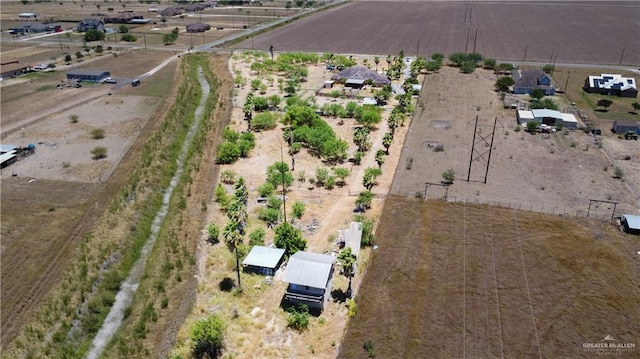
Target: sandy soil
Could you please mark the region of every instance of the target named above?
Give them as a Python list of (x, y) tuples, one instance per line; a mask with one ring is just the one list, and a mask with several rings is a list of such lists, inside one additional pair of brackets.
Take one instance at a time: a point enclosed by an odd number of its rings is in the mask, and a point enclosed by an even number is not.
[[(4, 143), (15, 143), (21, 145), (36, 144), (36, 153), (3, 170), (3, 178), (15, 174), (22, 177), (27, 177), (74, 181), (99, 182), (107, 178), (140, 132), (150, 114), (157, 104), (157, 99), (135, 96), (112, 95), (95, 100), (70, 110), (48, 116), (44, 121), (25, 128), (5, 138)], [(91, 150), (98, 146), (107, 148), (107, 159), (92, 160)], [(93, 139), (90, 132), (95, 129), (103, 129), (106, 136), (102, 139)], [(70, 123), (69, 115), (78, 115), (78, 123)]]
[[(474, 74), (464, 75), (454, 68), (445, 67), (438, 73), (427, 76), (417, 112), (411, 126), (391, 193), (412, 196), (425, 191), (425, 182), (441, 183), (444, 170), (453, 169), (457, 178), (449, 190), (449, 199), (461, 201), (475, 201), (543, 212), (585, 216), (589, 205), (589, 198), (619, 202), (615, 213), (637, 212), (640, 203), (629, 187), (640, 187), (640, 172), (633, 170), (638, 164), (638, 156), (630, 161), (619, 161), (620, 155), (615, 163), (625, 169), (628, 185), (623, 181), (613, 178), (613, 165), (604, 151), (600, 149), (594, 137), (581, 131), (564, 131), (544, 136), (540, 134), (532, 135), (524, 131), (514, 132), (517, 125), (515, 110), (504, 110), (497, 94), (492, 89), (495, 77), (491, 71), (477, 70)], [(625, 147), (616, 149), (612, 147), (612, 151), (637, 153), (633, 141), (607, 141), (602, 142), (605, 150), (610, 146)], [(467, 180), (476, 117), (478, 117), (478, 131), (469, 182)], [(497, 117), (497, 122), (486, 185), (484, 180), (494, 122)], [(427, 191), (428, 198), (440, 198), (446, 193), (440, 186), (431, 186)], [(613, 205), (608, 204), (595, 207), (598, 216), (611, 215)], [(409, 171), (406, 165), (408, 158), (413, 158), (413, 166)], [(435, 144), (444, 145), (444, 151), (435, 152)], [(555, 101), (565, 101), (558, 95)]]

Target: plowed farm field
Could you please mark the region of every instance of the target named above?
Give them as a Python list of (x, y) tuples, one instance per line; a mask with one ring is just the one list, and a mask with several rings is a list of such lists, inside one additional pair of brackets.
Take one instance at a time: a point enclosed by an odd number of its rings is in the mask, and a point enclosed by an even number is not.
[(458, 52), (475, 52), (504, 61), (541, 61), (563, 63), (634, 65), (640, 64), (640, 47), (637, 40), (639, 31), (640, 3), (632, 1), (459, 1), (431, 1), (409, 2), (361, 1), (334, 8), (308, 17), (282, 28), (263, 34), (239, 44), (239, 48), (253, 48), (265, 50), (272, 46), (278, 51), (307, 51), (358, 54), (396, 54), (402, 50), (408, 55), (426, 56), (438, 52), (447, 55)]
[[(357, 296), (358, 315), (350, 321), (339, 358), (367, 357), (363, 344), (369, 341), (378, 358), (593, 358), (599, 355), (613, 355), (617, 358), (637, 358), (640, 327), (640, 313), (637, 308), (639, 270), (637, 238), (622, 235), (615, 226), (604, 222), (568, 218), (476, 205), (419, 200), (392, 196), (387, 201), (377, 231), (377, 248)], [(590, 348), (590, 343), (635, 343), (627, 349)]]

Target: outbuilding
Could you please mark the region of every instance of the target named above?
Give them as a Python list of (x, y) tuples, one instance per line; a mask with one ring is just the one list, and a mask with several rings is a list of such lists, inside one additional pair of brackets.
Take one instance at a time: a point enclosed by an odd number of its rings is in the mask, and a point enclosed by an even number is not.
[(350, 248), (352, 253), (357, 257), (358, 257), (361, 245), (362, 235), (362, 231), (363, 227), (361, 222), (351, 222), (349, 228), (349, 229), (340, 230), (338, 233), (338, 243), (340, 247), (345, 248)]
[(285, 299), (292, 304), (302, 303), (311, 308), (322, 310), (329, 299), (331, 295), (332, 281), (332, 277), (334, 270), (335, 257), (330, 255), (299, 251), (292, 255), (289, 260), (283, 279), (284, 282), (289, 283), (285, 296)]
[(18, 14), (18, 18), (21, 20), (33, 20), (37, 19), (38, 15), (37, 13), (25, 12), (27, 13), (22, 13)]
[(1, 154), (0, 157), (0, 168), (4, 168), (16, 162), (17, 160), (17, 152), (18, 151), (14, 150)]
[(4, 57), (0, 59), (0, 78), (4, 79), (5, 78), (11, 78), (25, 73), (29, 70), (31, 66), (26, 64), (20, 64), (18, 59), (14, 58), (6, 58)]
[(284, 256), (285, 250), (280, 248), (273, 248), (262, 246), (254, 246), (242, 263), (243, 267), (243, 271), (257, 273), (265, 275), (273, 276), (276, 272), (281, 264)]
[(211, 25), (204, 23), (192, 23), (186, 25), (186, 32), (189, 33), (199, 33), (207, 31), (211, 29)]
[(623, 134), (630, 131), (640, 134), (640, 122), (635, 121), (623, 120), (618, 120), (614, 122), (612, 129), (614, 133)]
[(110, 71), (98, 70), (86, 70), (78, 69), (67, 72), (67, 79), (70, 81), (83, 81), (100, 83), (105, 79), (111, 77)]
[(578, 121), (576, 117), (572, 114), (568, 113), (561, 113), (562, 119), (563, 128), (572, 129), (577, 129), (578, 127)]
[(620, 221), (624, 231), (627, 233), (640, 235), (640, 215), (623, 214)]

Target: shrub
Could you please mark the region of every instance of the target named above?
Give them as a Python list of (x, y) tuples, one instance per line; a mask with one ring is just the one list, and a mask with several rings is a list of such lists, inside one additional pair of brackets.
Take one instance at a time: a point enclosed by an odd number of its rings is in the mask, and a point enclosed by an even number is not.
[(71, 123), (78, 123), (79, 117), (78, 115), (72, 114), (73, 115), (69, 115), (69, 119)]
[(363, 344), (363, 348), (367, 353), (368, 358), (375, 358), (376, 354), (375, 352), (375, 348), (373, 342), (370, 340), (368, 340)]
[(300, 303), (295, 306), (290, 307), (287, 311), (288, 312), (287, 321), (287, 327), (296, 330), (300, 332), (307, 328), (309, 324), (309, 312), (308, 307), (304, 304)]
[(533, 121), (529, 121), (526, 125), (527, 127), (527, 131), (531, 133), (534, 133), (538, 131), (539, 125), (537, 122)]
[(257, 131), (267, 130), (275, 128), (277, 123), (277, 118), (273, 113), (267, 112), (263, 112), (257, 114), (252, 118), (251, 123), (252, 128)]
[(270, 183), (266, 183), (258, 187), (258, 192), (261, 197), (267, 197), (271, 196), (274, 192), (275, 191), (275, 187)]
[(292, 209), (293, 217), (297, 219), (300, 219), (304, 214), (305, 209), (305, 205), (304, 203), (300, 201), (297, 201), (293, 204)]
[(209, 223), (206, 228), (207, 234), (207, 241), (212, 244), (218, 243), (219, 239), (219, 228), (213, 223)]
[(359, 214), (355, 215), (353, 221), (362, 223), (362, 231), (361, 244), (364, 246), (372, 246), (374, 242), (375, 238), (373, 232), (374, 222), (372, 219), (368, 218), (365, 215)]
[(103, 159), (107, 157), (107, 148), (103, 147), (97, 147), (90, 151), (93, 156), (92, 158), (95, 160)]
[(354, 299), (348, 299), (347, 303), (348, 311), (348, 317), (351, 318), (355, 317), (357, 313), (357, 306)]
[(226, 184), (233, 184), (235, 183), (237, 174), (232, 170), (223, 170), (221, 174), (221, 181)]
[(213, 314), (208, 317), (198, 320), (191, 329), (192, 353), (195, 358), (201, 358), (205, 357), (212, 358), (217, 358), (221, 355), (224, 343), (223, 332), (224, 328), (222, 320), (217, 315)]
[(449, 169), (442, 173), (442, 175), (443, 181), (446, 183), (453, 183), (455, 179), (455, 171), (454, 173), (453, 169)]
[(620, 167), (616, 166), (614, 168), (614, 178), (622, 179), (624, 176), (625, 175), (623, 171)]
[(130, 42), (135, 42), (137, 41), (137, 37), (129, 33), (122, 34), (120, 39), (121, 41)]
[(230, 164), (235, 162), (239, 158), (241, 153), (240, 149), (237, 144), (229, 141), (224, 141), (218, 146), (217, 150), (216, 163), (221, 164)]
[(250, 245), (254, 246), (257, 245), (264, 245), (265, 230), (261, 228), (258, 228), (249, 234), (250, 241)]
[(93, 129), (90, 133), (93, 139), (103, 139), (105, 136), (105, 130), (100, 128), (96, 129)]
[(321, 168), (316, 169), (315, 178), (315, 182), (317, 186), (322, 187), (325, 185), (327, 180), (329, 176), (329, 170), (323, 167)]

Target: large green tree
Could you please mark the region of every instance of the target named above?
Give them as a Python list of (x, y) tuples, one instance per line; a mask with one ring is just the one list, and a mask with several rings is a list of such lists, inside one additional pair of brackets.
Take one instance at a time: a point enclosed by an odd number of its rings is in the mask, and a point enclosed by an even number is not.
[(608, 99), (599, 99), (596, 106), (604, 108), (605, 112), (613, 103), (613, 101)]
[(512, 77), (508, 76), (503, 76), (499, 78), (498, 78), (495, 83), (495, 87), (500, 91), (508, 91), (510, 86), (514, 86), (514, 81)]
[(274, 188), (282, 188), (285, 193), (289, 186), (290, 187), (294, 180), (293, 175), (290, 170), (288, 165), (284, 162), (276, 162), (267, 168), (267, 182), (274, 186)]
[(307, 243), (302, 237), (301, 231), (293, 226), (287, 222), (284, 222), (277, 226), (275, 230), (274, 244), (279, 248), (285, 249), (285, 255), (288, 257), (297, 252), (306, 249)]

